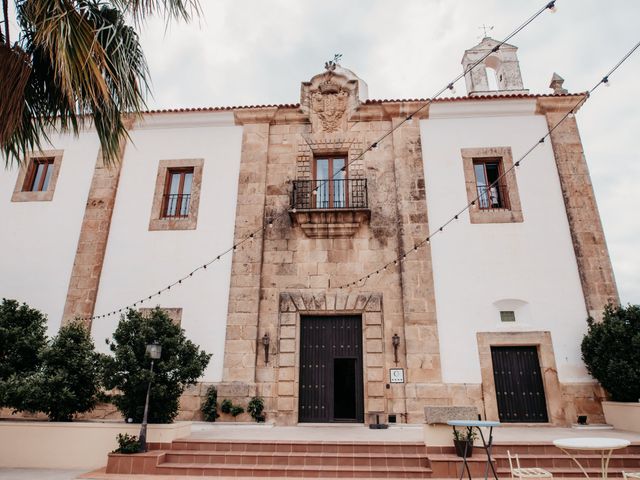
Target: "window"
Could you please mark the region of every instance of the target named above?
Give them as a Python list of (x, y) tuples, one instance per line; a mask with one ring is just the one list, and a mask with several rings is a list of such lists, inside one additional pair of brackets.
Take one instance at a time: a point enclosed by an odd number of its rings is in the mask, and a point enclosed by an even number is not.
[(204, 161), (203, 159), (177, 159), (175, 160), (163, 160), (159, 161), (149, 226), (149, 230), (153, 231), (160, 230), (196, 230), (199, 205), (199, 201)]
[(473, 163), (477, 190), (479, 208), (484, 209), (495, 209), (508, 208), (508, 197), (506, 183), (502, 177), (502, 172), (501, 159), (497, 158), (492, 158), (488, 159), (474, 159)]
[(512, 168), (513, 164), (512, 152), (510, 147), (482, 147), (478, 148), (461, 148), (462, 164), (468, 201), (471, 205), (468, 211), (471, 224), (499, 223), (516, 223), (523, 222), (523, 214), (520, 202), (516, 173)]
[(313, 190), (312, 192), (315, 197), (315, 208), (343, 208), (347, 207), (348, 189), (346, 159), (343, 157), (329, 157), (325, 158), (316, 158), (314, 165), (314, 181), (312, 186)]
[(50, 157), (45, 157), (43, 158), (35, 158), (29, 165), (23, 188), (23, 191), (38, 192), (47, 190), (48, 188), (53, 170), (54, 158)]
[(193, 167), (189, 168), (177, 169), (168, 169), (164, 196), (163, 201), (163, 217), (187, 217), (189, 213), (194, 171)]
[(11, 201), (15, 202), (36, 201), (52, 201), (60, 169), (63, 152), (62, 150), (48, 150), (50, 151), (35, 152), (28, 155), (19, 171)]
[(500, 311), (500, 316), (501, 322), (515, 322), (516, 320), (514, 311)]

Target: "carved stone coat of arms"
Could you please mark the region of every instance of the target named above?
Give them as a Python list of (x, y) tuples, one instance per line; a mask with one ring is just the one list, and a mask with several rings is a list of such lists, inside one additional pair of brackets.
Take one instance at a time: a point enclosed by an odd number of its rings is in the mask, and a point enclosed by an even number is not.
[(342, 89), (335, 89), (338, 91), (325, 92), (317, 91), (311, 95), (311, 109), (318, 117), (321, 123), (323, 130), (328, 133), (334, 132), (338, 130), (340, 126), (342, 118), (345, 114), (348, 100), (348, 93)]

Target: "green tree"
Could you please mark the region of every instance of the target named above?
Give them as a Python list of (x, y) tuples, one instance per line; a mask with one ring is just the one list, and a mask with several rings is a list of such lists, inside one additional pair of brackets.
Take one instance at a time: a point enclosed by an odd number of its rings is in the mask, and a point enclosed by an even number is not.
[(71, 421), (76, 413), (82, 413), (92, 410), (97, 403), (101, 385), (100, 379), (101, 357), (96, 351), (87, 329), (81, 323), (72, 323), (60, 328), (58, 335), (40, 352), (41, 366), (36, 373), (22, 377), (14, 375), (7, 383), (7, 396), (10, 406), (20, 411), (41, 412), (46, 414), (51, 421)]
[(138, 114), (144, 109), (149, 80), (148, 67), (135, 30), (125, 22), (125, 15), (130, 15), (138, 26), (148, 16), (159, 13), (169, 20), (175, 18), (188, 19), (199, 12), (198, 0), (15, 0), (18, 35), (11, 31), (7, 0), (3, 0), (3, 29), (0, 28), (0, 149), (5, 153), (7, 163), (22, 161), (28, 151), (39, 149), (49, 130), (78, 133), (84, 125), (91, 123), (95, 128), (101, 144), (104, 159), (110, 163), (118, 158), (121, 141), (127, 138), (123, 115)]
[(171, 423), (178, 412), (180, 396), (188, 386), (193, 385), (202, 375), (209, 362), (211, 355), (205, 352), (185, 337), (184, 332), (178, 325), (174, 324), (164, 311), (156, 307), (147, 318), (139, 312), (130, 310), (122, 317), (113, 335), (113, 341), (109, 343), (114, 356), (106, 358), (104, 379), (105, 387), (109, 389), (118, 389), (111, 399), (125, 418), (132, 418), (134, 422), (141, 422), (143, 414), (146, 393), (150, 378), (150, 359), (146, 354), (146, 345), (157, 341), (162, 346), (162, 354), (160, 360), (155, 360), (149, 407), (149, 423)]
[[(0, 309), (0, 382), (6, 381), (13, 375), (21, 376), (35, 372), (40, 364), (39, 354), (46, 344), (46, 317), (39, 311), (31, 308), (26, 304), (21, 305), (15, 300), (3, 299)], [(0, 397), (0, 406), (2, 401)]]
[(614, 401), (630, 401), (637, 402), (640, 398), (640, 305), (631, 305), (624, 307), (608, 305), (605, 310), (602, 322), (595, 322), (591, 319), (588, 320), (588, 331), (582, 342), (582, 357), (590, 374), (609, 392)]

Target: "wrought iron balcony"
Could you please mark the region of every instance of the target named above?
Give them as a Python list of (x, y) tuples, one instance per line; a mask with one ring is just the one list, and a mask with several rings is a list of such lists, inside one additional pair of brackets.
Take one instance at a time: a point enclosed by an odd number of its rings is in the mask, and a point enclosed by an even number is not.
[(302, 180), (294, 181), (291, 196), (291, 207), (289, 211), (294, 225), (299, 225), (307, 236), (313, 238), (345, 238), (353, 236), (361, 225), (369, 221), (370, 215), (368, 204), (367, 179), (357, 179), (329, 180)]
[(291, 205), (291, 209), (302, 210), (327, 209), (364, 209), (368, 208), (367, 180), (360, 178), (355, 179), (327, 180), (298, 180), (293, 182)]
[(165, 194), (163, 197), (163, 204), (162, 215), (166, 218), (183, 218), (189, 216), (190, 206), (190, 194)]

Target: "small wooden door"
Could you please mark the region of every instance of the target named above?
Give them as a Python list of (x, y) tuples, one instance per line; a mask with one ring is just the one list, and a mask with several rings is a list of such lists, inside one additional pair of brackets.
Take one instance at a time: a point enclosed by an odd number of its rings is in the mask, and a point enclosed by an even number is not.
[(544, 423), (548, 421), (544, 388), (536, 346), (519, 346), (517, 347), (491, 347), (499, 420), (506, 423)]
[(299, 422), (363, 422), (362, 320), (361, 316), (333, 316), (329, 317), (303, 316), (301, 320), (300, 353), (299, 408)]

